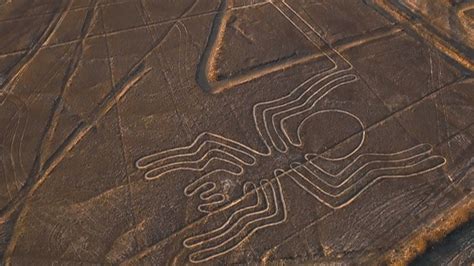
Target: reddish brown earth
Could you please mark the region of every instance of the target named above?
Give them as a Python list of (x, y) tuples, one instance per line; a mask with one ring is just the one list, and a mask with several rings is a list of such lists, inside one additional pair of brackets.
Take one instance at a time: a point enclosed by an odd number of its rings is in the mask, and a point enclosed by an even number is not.
[(473, 260), (472, 224), (474, 167), (474, 6), (472, 1), (422, 0), (28, 0), (2, 0), (0, 4), (0, 249), (4, 265), (94, 264), (130, 264), (145, 265), (222, 264), (407, 264), (418, 256), (414, 263), (470, 264)]

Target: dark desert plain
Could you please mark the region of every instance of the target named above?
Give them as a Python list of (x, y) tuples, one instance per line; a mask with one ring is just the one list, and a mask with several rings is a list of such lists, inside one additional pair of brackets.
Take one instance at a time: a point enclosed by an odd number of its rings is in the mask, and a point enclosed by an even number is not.
[(474, 261), (473, 197), (474, 167), (474, 1), (452, 0), (0, 0), (0, 258), (3, 265), (428, 265), (471, 265)]

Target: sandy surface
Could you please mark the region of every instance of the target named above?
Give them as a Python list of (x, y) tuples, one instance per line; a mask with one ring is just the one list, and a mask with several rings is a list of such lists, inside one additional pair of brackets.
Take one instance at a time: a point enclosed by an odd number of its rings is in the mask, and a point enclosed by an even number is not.
[[(405, 244), (417, 242), (420, 231), (435, 235), (438, 225), (446, 233), (465, 221), (472, 209), (474, 149), (473, 8), (471, 1), (373, 0), (61, 0), (2, 0), (0, 6), (0, 251), (5, 265), (95, 264), (180, 265), (186, 264), (321, 263), (366, 264), (406, 262), (425, 250), (396, 254)], [(459, 239), (446, 261), (468, 260), (473, 247), (469, 239)], [(427, 260), (443, 255), (429, 253)], [(441, 222), (451, 216), (449, 224)]]

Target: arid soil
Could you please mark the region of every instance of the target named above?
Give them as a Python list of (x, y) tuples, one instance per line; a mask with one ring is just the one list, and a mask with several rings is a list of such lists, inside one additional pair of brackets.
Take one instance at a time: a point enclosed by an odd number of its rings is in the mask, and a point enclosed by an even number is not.
[(473, 241), (466, 234), (472, 235), (474, 162), (474, 2), (460, 0), (91, 0), (0, 0), (0, 253), (4, 265), (99, 264), (166, 265), (201, 264), (205, 265), (301, 263), (318, 264), (333, 263), (371, 265), (415, 262), (429, 264), (434, 260), (455, 263), (472, 263)]

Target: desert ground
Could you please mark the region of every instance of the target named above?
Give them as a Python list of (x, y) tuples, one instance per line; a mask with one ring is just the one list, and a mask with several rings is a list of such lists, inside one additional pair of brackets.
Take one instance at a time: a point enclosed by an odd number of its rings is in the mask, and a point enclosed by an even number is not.
[(473, 225), (474, 133), (474, 1), (447, 0), (0, 0), (0, 253), (3, 265), (72, 265), (107, 264), (144, 265), (316, 264), (369, 265), (413, 263), (467, 265), (474, 261)]

